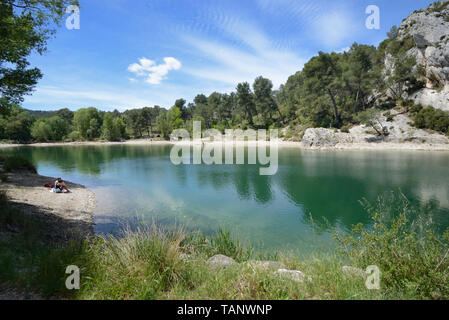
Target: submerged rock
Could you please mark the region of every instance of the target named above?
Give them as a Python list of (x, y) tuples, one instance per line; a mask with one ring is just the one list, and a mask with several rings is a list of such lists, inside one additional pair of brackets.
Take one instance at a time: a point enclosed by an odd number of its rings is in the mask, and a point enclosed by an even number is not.
[(219, 254), (210, 258), (207, 262), (211, 267), (218, 268), (225, 268), (231, 265), (236, 264), (236, 261), (233, 259), (229, 257)]

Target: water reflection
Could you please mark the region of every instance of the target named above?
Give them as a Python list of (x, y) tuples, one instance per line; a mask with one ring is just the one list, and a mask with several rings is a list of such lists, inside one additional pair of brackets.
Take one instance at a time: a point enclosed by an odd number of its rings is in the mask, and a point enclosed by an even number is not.
[[(437, 206), (435, 218), (442, 227), (449, 226), (449, 185), (447, 181), (449, 174), (449, 154), (434, 152), (381, 152), (365, 151), (319, 152), (287, 148), (280, 149), (278, 174), (271, 176), (260, 176), (258, 165), (223, 165), (219, 166), (193, 165), (174, 166), (170, 161), (169, 156), (171, 147), (167, 145), (145, 146), (114, 145), (110, 146), (80, 146), (7, 149), (3, 152), (18, 152), (33, 160), (41, 174), (54, 176), (59, 175), (71, 180), (84, 184), (96, 192), (99, 205), (97, 209), (97, 231), (108, 232), (117, 230), (118, 220), (140, 218), (148, 222), (155, 217), (166, 223), (176, 222), (208, 232), (224, 225), (236, 230), (240, 235), (254, 241), (263, 241), (266, 246), (280, 247), (284, 245), (301, 246), (310, 245), (317, 241), (311, 237), (309, 214), (315, 221), (322, 221), (324, 217), (332, 226), (347, 228), (359, 222), (368, 223), (369, 219), (358, 201), (363, 198), (374, 201), (378, 195), (388, 190), (400, 190), (414, 202), (424, 204), (430, 202)], [(324, 231), (319, 240), (328, 241), (331, 236)]]

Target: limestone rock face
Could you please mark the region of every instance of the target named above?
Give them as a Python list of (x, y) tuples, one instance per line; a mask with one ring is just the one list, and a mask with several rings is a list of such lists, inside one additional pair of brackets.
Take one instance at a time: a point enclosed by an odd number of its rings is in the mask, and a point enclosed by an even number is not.
[[(438, 3), (434, 3), (426, 9), (416, 11), (403, 21), (398, 29), (397, 40), (403, 40), (412, 36), (415, 46), (408, 51), (407, 54), (415, 57), (418, 65), (424, 66), (426, 87), (413, 94), (408, 97), (418, 103), (425, 105), (431, 105), (436, 108), (449, 111), (449, 1)], [(391, 70), (393, 62), (391, 56), (387, 56), (385, 63), (386, 70)]]
[(320, 128), (310, 128), (306, 130), (301, 143), (304, 147), (311, 148), (322, 148), (333, 147), (340, 143), (351, 143), (352, 139), (350, 135), (345, 133), (338, 132), (330, 129)]
[(415, 101), (416, 104), (421, 104), (424, 106), (432, 106), (435, 108), (440, 109), (444, 111), (449, 111), (449, 85), (447, 85), (441, 90), (437, 90), (433, 89), (425, 88), (413, 94), (408, 97)]
[(427, 130), (419, 129), (415, 128), (410, 124), (414, 121), (406, 115), (394, 110), (390, 110), (389, 112), (393, 119), (387, 122), (387, 117), (383, 114), (379, 119), (381, 124), (388, 129), (389, 136), (380, 137), (374, 133), (370, 127), (363, 125), (356, 126), (350, 129), (348, 134), (337, 130), (321, 128), (311, 128), (307, 129), (301, 143), (302, 147), (310, 149), (333, 149), (344, 148), (345, 145), (364, 144), (394, 143), (399, 144), (406, 143), (419, 145), (424, 144), (445, 145), (449, 144), (449, 138), (441, 134)]

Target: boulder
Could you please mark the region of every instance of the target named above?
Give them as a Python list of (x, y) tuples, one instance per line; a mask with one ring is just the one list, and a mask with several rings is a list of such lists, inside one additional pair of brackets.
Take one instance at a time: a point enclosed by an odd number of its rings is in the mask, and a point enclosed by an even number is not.
[(365, 272), (361, 269), (356, 267), (350, 266), (343, 266), (342, 269), (343, 273), (347, 275), (360, 277), (364, 278), (366, 276)]
[(310, 128), (306, 130), (301, 143), (304, 147), (311, 148), (331, 148), (335, 146), (340, 143), (352, 143), (353, 141), (351, 135), (347, 133), (343, 133), (336, 130), (321, 128)]
[(273, 274), (276, 276), (284, 278), (293, 280), (301, 283), (305, 281), (305, 280), (310, 281), (312, 280), (310, 276), (306, 276), (302, 271), (296, 270), (279, 269)]
[(210, 266), (214, 268), (225, 268), (231, 265), (236, 264), (235, 260), (229, 257), (219, 254), (217, 255), (212, 256), (214, 257), (209, 258), (207, 262), (209, 265)]

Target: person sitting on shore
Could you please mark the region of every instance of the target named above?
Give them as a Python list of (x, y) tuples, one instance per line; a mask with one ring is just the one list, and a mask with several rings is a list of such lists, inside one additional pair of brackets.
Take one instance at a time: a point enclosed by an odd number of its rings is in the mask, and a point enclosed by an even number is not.
[(69, 193), (70, 191), (67, 187), (64, 182), (61, 178), (57, 178), (57, 180), (55, 182), (55, 189), (58, 189), (62, 191), (62, 192)]

